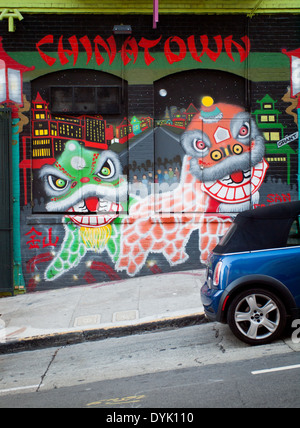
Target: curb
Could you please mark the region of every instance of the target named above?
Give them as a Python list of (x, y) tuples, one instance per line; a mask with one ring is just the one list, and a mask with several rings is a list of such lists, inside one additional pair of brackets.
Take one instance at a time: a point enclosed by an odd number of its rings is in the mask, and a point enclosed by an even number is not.
[(167, 318), (133, 325), (112, 327), (98, 328), (87, 330), (81, 330), (69, 332), (57, 333), (52, 333), (47, 335), (43, 335), (24, 338), (9, 342), (0, 344), (0, 355), (47, 348), (60, 346), (59, 347), (100, 340), (116, 337), (120, 337), (156, 331), (164, 329), (181, 328), (201, 324), (208, 322), (204, 314), (200, 314), (186, 315), (173, 318)]

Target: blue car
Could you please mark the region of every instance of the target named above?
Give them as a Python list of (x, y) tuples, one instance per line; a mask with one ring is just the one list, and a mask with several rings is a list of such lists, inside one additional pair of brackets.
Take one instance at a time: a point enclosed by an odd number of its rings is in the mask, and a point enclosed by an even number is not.
[(234, 335), (244, 342), (253, 345), (270, 343), (281, 336), (288, 322), (296, 318), (300, 318), (300, 227), (299, 223), (300, 201), (273, 205), (243, 212), (237, 215), (231, 227), (223, 237), (210, 255), (207, 264), (207, 279), (201, 290), (201, 299), (207, 316), (210, 320), (228, 324)]

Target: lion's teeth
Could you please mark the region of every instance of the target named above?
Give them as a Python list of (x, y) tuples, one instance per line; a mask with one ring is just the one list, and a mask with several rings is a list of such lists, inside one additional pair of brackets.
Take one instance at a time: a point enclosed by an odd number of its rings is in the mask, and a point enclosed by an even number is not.
[(97, 219), (98, 218), (94, 216), (90, 216), (90, 225), (95, 226), (99, 225), (98, 224)]
[(87, 212), (87, 211), (84, 200), (79, 201), (77, 204), (76, 203), (73, 207), (74, 211), (77, 212)]
[(108, 201), (102, 199), (101, 198), (99, 202), (98, 212), (102, 211), (102, 212), (104, 211), (105, 212), (109, 211), (109, 205)]

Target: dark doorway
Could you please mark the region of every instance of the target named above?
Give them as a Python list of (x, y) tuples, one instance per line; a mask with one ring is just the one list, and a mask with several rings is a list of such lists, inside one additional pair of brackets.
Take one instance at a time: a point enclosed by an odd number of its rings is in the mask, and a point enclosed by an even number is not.
[(12, 197), (11, 190), (12, 186), (11, 171), (11, 146), (12, 142), (11, 135), (11, 109), (0, 109), (0, 160), (1, 164), (0, 169), (0, 198), (1, 202), (0, 215), (0, 240), (1, 244), (0, 249), (0, 276), (1, 280), (0, 285), (0, 292), (13, 292), (13, 277), (12, 254)]

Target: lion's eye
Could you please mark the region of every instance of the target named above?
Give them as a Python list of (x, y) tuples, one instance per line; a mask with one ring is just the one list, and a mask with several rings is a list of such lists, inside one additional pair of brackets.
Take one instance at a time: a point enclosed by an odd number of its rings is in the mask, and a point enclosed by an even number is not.
[(107, 177), (108, 176), (110, 175), (111, 171), (109, 167), (103, 167), (101, 170), (101, 174)]
[(239, 131), (238, 137), (239, 136), (241, 138), (245, 138), (249, 136), (250, 132), (250, 127), (248, 122), (245, 122), (241, 127)]
[(48, 178), (48, 182), (52, 189), (57, 190), (64, 190), (66, 187), (68, 183), (68, 181), (61, 178), (53, 175), (49, 175)]
[(198, 151), (202, 151), (206, 149), (207, 147), (207, 146), (203, 140), (199, 139), (194, 139), (193, 144), (194, 148)]
[(100, 178), (110, 178), (114, 176), (115, 172), (115, 168), (113, 162), (109, 159), (107, 159), (107, 160), (102, 166), (100, 170), (97, 174)]

